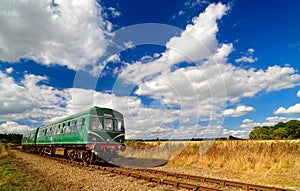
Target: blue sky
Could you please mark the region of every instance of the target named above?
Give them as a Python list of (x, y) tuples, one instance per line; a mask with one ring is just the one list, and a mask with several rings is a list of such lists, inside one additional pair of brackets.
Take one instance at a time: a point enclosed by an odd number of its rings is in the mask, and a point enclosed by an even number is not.
[(143, 0), (109, 1), (81, 0), (64, 1), (60, 0), (38, 1), (33, 0), (21, 1), (4, 0), (0, 8), (0, 133), (22, 133), (50, 122), (89, 108), (95, 105), (102, 107), (110, 107), (121, 111), (125, 117), (127, 138), (182, 138), (205, 137), (225, 137), (231, 135), (239, 137), (247, 137), (253, 126), (273, 125), (278, 122), (299, 119), (300, 109), (300, 75), (299, 71), (300, 49), (300, 2), (296, 0), (283, 1), (262, 1), (245, 0), (223, 1), (190, 0), (182, 1), (167, 0), (163, 1)]

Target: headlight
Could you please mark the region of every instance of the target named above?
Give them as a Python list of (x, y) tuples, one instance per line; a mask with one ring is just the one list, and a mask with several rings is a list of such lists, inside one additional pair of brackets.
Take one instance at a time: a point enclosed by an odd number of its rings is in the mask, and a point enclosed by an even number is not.
[(126, 146), (123, 144), (122, 143), (119, 147), (119, 151), (120, 149), (123, 153), (126, 149)]

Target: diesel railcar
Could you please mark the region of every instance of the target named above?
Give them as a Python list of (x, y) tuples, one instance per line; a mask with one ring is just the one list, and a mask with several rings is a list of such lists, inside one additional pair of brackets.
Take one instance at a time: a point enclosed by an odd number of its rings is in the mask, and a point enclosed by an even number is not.
[(43, 126), (23, 135), (22, 142), (22, 147), (24, 150), (28, 150), (42, 154), (47, 154), (51, 155), (58, 154), (64, 155), (72, 160), (81, 160), (85, 162), (90, 162), (99, 160), (110, 161), (117, 156), (117, 151), (123, 151), (127, 148), (124, 143), (125, 133), (123, 114), (115, 110), (107, 108), (94, 107), (86, 111), (79, 113), (49, 124)]

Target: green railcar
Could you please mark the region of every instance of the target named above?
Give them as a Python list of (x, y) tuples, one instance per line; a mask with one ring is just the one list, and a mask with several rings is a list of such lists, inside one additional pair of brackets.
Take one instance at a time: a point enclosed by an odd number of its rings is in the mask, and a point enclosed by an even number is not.
[(124, 140), (125, 136), (125, 132), (123, 115), (114, 109), (94, 107), (86, 111), (76, 114), (70, 116), (60, 120), (41, 127), (29, 133), (30, 134), (35, 134), (34, 138), (29, 140), (25, 139), (21, 141), (25, 143), (30, 142), (36, 152), (51, 154), (62, 154), (74, 160), (79, 159), (84, 161), (88, 161), (100, 159), (108, 161), (112, 160), (117, 154), (115, 153), (119, 150), (124, 151), (125, 149)]
[(35, 146), (35, 142), (37, 134), (38, 129), (36, 129), (23, 135), (21, 143), (22, 144), (22, 148), (25, 150), (29, 150)]

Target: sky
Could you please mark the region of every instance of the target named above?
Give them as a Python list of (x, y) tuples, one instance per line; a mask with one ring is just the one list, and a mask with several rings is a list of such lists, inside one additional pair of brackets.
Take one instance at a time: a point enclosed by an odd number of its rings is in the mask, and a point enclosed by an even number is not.
[(2, 0), (0, 10), (0, 133), (24, 133), (51, 122), (95, 106), (113, 108), (124, 114), (127, 139), (180, 138), (209, 138), (235, 136), (246, 139), (254, 126), (274, 125), (279, 122), (300, 119), (300, 34), (300, 2), (296, 0), (281, 1), (235, 0), (219, 1), (197, 0), (166, 0), (162, 1), (150, 0), (99, 0), (46, 0), (42, 1), (30, 0)]

